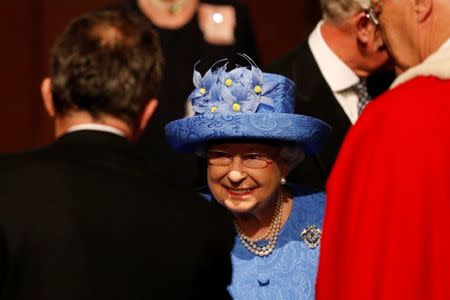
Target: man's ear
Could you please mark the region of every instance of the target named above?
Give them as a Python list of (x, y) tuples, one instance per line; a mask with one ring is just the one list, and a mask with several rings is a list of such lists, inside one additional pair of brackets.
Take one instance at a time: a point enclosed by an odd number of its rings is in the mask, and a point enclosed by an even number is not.
[(356, 15), (356, 25), (357, 29), (356, 32), (357, 38), (359, 43), (365, 44), (369, 43), (370, 38), (373, 33), (374, 27), (370, 25), (373, 25), (367, 17), (365, 12), (362, 11)]
[(431, 12), (433, 7), (433, 0), (415, 0), (413, 1), (414, 5), (414, 10), (416, 18), (417, 23), (421, 23), (427, 19)]
[(41, 94), (45, 108), (50, 117), (54, 118), (55, 116), (55, 112), (52, 94), (52, 85), (51, 80), (48, 76), (42, 81), (41, 86)]
[(140, 119), (139, 128), (141, 131), (144, 130), (147, 125), (147, 124), (156, 110), (156, 109), (158, 105), (158, 100), (155, 98), (154, 98), (150, 100), (145, 107)]

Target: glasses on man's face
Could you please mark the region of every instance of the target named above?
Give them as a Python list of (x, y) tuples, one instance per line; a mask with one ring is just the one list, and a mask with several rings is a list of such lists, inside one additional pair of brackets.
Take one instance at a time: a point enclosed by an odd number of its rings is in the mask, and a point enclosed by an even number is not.
[(207, 159), (209, 164), (216, 166), (231, 166), (234, 156), (239, 156), (241, 164), (246, 167), (258, 169), (259, 168), (266, 168), (269, 164), (273, 163), (273, 159), (266, 154), (258, 153), (247, 153), (235, 155), (221, 151), (212, 150), (207, 153)]
[(365, 9), (363, 10), (366, 15), (366, 18), (370, 20), (374, 25), (378, 26), (380, 25), (379, 16), (381, 12), (381, 7), (382, 1), (378, 0), (379, 1), (375, 0), (376, 1), (372, 1), (370, 7), (367, 9)]

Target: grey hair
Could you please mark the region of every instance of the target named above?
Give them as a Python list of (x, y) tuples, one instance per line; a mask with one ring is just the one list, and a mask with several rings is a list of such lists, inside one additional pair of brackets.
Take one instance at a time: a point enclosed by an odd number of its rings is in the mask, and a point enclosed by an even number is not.
[(370, 0), (320, 0), (323, 17), (325, 20), (333, 24), (339, 24), (349, 17), (361, 10), (366, 9), (370, 7)]
[(292, 169), (297, 165), (303, 161), (305, 157), (305, 155), (304, 151), (302, 147), (298, 145), (283, 145), (279, 153), (280, 157), (281, 158), (286, 161), (291, 165), (291, 169)]

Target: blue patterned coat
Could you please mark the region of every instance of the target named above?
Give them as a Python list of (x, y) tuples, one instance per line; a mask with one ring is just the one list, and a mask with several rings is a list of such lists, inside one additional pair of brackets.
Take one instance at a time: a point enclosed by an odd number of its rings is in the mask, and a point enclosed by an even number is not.
[(309, 248), (301, 237), (301, 233), (307, 226), (314, 225), (321, 230), (324, 212), (325, 194), (321, 192), (309, 191), (291, 186), (294, 201), (290, 215), (280, 232), (274, 252), (266, 257), (259, 257), (249, 252), (243, 245), (237, 236), (235, 240), (235, 244), (232, 254), (233, 275), (229, 291), (234, 299), (281, 299), (285, 300), (292, 299), (314, 299), (314, 291), (320, 246), (313, 249)]

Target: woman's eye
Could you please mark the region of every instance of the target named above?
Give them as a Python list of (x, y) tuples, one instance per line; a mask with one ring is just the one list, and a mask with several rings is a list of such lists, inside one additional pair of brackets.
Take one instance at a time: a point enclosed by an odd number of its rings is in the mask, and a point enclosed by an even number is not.
[(259, 160), (264, 160), (268, 157), (264, 155), (259, 153), (249, 153), (249, 154), (244, 155), (245, 159), (249, 159), (254, 160), (252, 159)]

